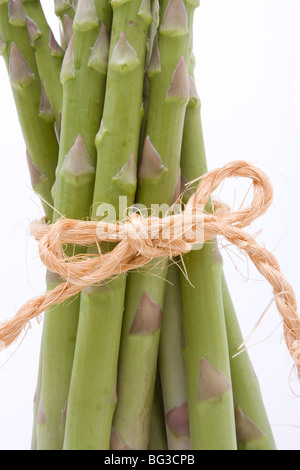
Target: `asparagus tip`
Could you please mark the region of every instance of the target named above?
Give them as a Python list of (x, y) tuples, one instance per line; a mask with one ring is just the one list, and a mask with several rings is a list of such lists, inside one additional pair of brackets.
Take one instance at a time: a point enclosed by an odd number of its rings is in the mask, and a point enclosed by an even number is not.
[(164, 35), (173, 37), (186, 35), (188, 32), (188, 21), (186, 9), (183, 0), (170, 0), (160, 27), (160, 33)]
[(23, 6), (21, 0), (10, 0), (9, 3), (8, 15), (9, 21), (10, 24), (16, 26), (22, 26), (22, 27), (26, 26), (27, 20), (26, 14)]
[(121, 73), (125, 73), (134, 70), (140, 63), (137, 54), (135, 50), (129, 43), (126, 38), (125, 33), (121, 30), (120, 38), (113, 51), (109, 65), (109, 67), (116, 71)]
[(74, 20), (73, 28), (79, 31), (88, 31), (92, 29), (98, 27), (99, 21), (96, 10), (94, 0), (80, 0), (78, 3)]
[(152, 144), (149, 136), (147, 136), (145, 140), (143, 150), (141, 164), (139, 170), (139, 178), (143, 180), (152, 180), (154, 181), (167, 171), (167, 170), (164, 166), (160, 156)]
[(139, 304), (134, 318), (130, 330), (130, 335), (149, 335), (154, 333), (160, 328), (162, 320), (162, 311), (159, 305), (152, 301), (148, 295), (145, 291), (142, 296), (141, 300)]
[(25, 88), (31, 84), (35, 79), (35, 75), (31, 70), (28, 64), (18, 48), (13, 41), (11, 48), (10, 58), (9, 63), (9, 75), (12, 86), (20, 88)]
[(213, 399), (221, 399), (223, 395), (231, 390), (231, 386), (229, 381), (225, 375), (204, 358), (201, 359), (199, 380), (198, 381), (198, 402), (204, 402)]

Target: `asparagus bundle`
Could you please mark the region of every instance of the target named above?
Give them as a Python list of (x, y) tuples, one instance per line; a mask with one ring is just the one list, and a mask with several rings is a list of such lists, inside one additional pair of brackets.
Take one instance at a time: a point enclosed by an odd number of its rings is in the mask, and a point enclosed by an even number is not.
[[(111, 223), (128, 216), (123, 211), (135, 203), (135, 208), (152, 208), (152, 215), (163, 218), (177, 201), (184, 184), (197, 178), (207, 172), (200, 111), (200, 105), (193, 74), (192, 36), (194, 12), (199, 0), (64, 0), (55, 0), (55, 10), (61, 25), (60, 45), (48, 25), (39, 0), (0, 0), (0, 49), (6, 62), (25, 141), (34, 190), (41, 195), (47, 221), (56, 221), (61, 217), (82, 220), (100, 220), (107, 216)], [(238, 347), (243, 342), (223, 271), (216, 239), (201, 247), (169, 265), (165, 259), (155, 260), (140, 270), (84, 289), (78, 296), (46, 311), (42, 338), (34, 415), (32, 449), (43, 450), (144, 450), (148, 449), (239, 450), (275, 449), (275, 445), (258, 384), (247, 354), (234, 357)], [(112, 251), (112, 243), (89, 248), (89, 254)], [(58, 275), (48, 272), (48, 289), (62, 282)], [(65, 256), (73, 256), (84, 251), (66, 245)], [(193, 192), (193, 184), (184, 196), (185, 203)], [(179, 272), (187, 269), (188, 278)], [(205, 209), (213, 212), (213, 203)]]

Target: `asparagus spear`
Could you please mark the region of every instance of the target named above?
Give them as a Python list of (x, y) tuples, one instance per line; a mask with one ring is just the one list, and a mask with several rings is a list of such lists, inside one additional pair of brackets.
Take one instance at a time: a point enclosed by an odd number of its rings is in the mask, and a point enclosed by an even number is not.
[(47, 220), (51, 220), (53, 213), (52, 208), (53, 204), (51, 189), (54, 183), (58, 152), (58, 145), (52, 123), (40, 117), (41, 93), (41, 83), (34, 55), (26, 27), (27, 23), (26, 13), (20, 0), (1, 1), (0, 8), (0, 49), (2, 53), (9, 73), (12, 90), (27, 150), (27, 155), (33, 188), (41, 197)]
[[(202, 305), (206, 304), (204, 312), (205, 317), (202, 321), (209, 326), (214, 310), (213, 306), (218, 302), (221, 311), (219, 285), (222, 281), (222, 298), (224, 302), (224, 309), (226, 325), (226, 332), (230, 357), (230, 366), (235, 412), (238, 448), (256, 448), (273, 449), (274, 442), (262, 400), (258, 384), (254, 377), (253, 370), (247, 354), (232, 358), (237, 353), (237, 348), (243, 341), (223, 272), (220, 280), (220, 265), (213, 276), (213, 284), (218, 294), (212, 301), (212, 307), (208, 303), (208, 293), (211, 289), (210, 285), (206, 287), (195, 280), (200, 279), (198, 270), (194, 272), (195, 267), (200, 265), (202, 252), (195, 252), (190, 255), (190, 262), (185, 262), (192, 284), (195, 279), (194, 290), (189, 286), (186, 280), (182, 280), (182, 288), (186, 308), (185, 322), (187, 326), (187, 330), (192, 336), (192, 330), (199, 320), (199, 315), (203, 310)], [(191, 77), (191, 99), (187, 110), (182, 151), (182, 158), (181, 162), (183, 173), (183, 178), (186, 182), (194, 179), (207, 172), (207, 167), (201, 122), (200, 101), (194, 84), (193, 77)], [(199, 427), (204, 420), (198, 404), (191, 398), (189, 403), (190, 411), (190, 419), (194, 421), (195, 431), (195, 436), (199, 435)], [(209, 256), (214, 259), (213, 247), (207, 246), (203, 256), (206, 262), (201, 269), (203, 280), (207, 279), (213, 268), (210, 264)], [(218, 344), (218, 351), (220, 346), (220, 332), (214, 341), (210, 333), (216, 329), (210, 328), (210, 332), (204, 333), (199, 332), (199, 336), (194, 338), (194, 346), (196, 351), (200, 348), (199, 344), (203, 334), (210, 340), (212, 345)], [(194, 358), (195, 351), (191, 350), (185, 361), (189, 363), (191, 354)], [(224, 343), (224, 323), (222, 318), (217, 324), (222, 326)], [(203, 435), (209, 435), (204, 423)], [(222, 432), (227, 435), (230, 428), (226, 427)], [(207, 442), (208, 447), (214, 446), (214, 442)], [(199, 448), (203, 446), (204, 440), (199, 442)], [(197, 321), (192, 312), (198, 314)], [(193, 66), (190, 74), (193, 76)], [(192, 390), (193, 383), (189, 382)], [(195, 410), (199, 411), (198, 418)], [(198, 360), (198, 374), (199, 372), (199, 358)], [(197, 367), (193, 372), (197, 374)], [(216, 422), (221, 423), (219, 417)], [(226, 350), (223, 354), (227, 356)]]
[[(187, 10), (194, 11), (196, 5), (180, 0), (171, 0), (161, 2), (161, 21), (148, 70), (150, 82), (150, 92), (143, 153), (139, 170), (138, 187), (136, 201), (148, 208), (153, 204), (172, 204), (179, 176), (180, 153), (185, 111), (189, 95), (187, 68), (186, 63), (190, 57), (185, 57), (188, 31), (192, 26), (191, 16), (187, 14)], [(131, 449), (147, 449), (150, 429), (151, 409), (155, 379), (165, 285), (166, 270), (164, 265), (155, 270), (154, 263), (142, 270), (143, 275), (131, 272), (128, 277), (118, 375), (118, 401), (113, 423), (114, 435), (118, 437), (113, 443), (113, 448), (118, 448), (118, 442), (122, 442)], [(152, 206), (152, 214), (161, 215), (160, 207), (155, 211)]]
[[(200, 250), (195, 250), (184, 256), (184, 265), (189, 277), (188, 281), (182, 274), (181, 284), (182, 288), (184, 331), (186, 344), (184, 350), (187, 380), (191, 446), (195, 450), (236, 450), (235, 424), (228, 349), (221, 288), (222, 260), (215, 243), (209, 242)], [(193, 81), (191, 77), (191, 97), (186, 115), (182, 149), (181, 165), (183, 177), (189, 181), (202, 174), (206, 169), (205, 153), (200, 113), (200, 101), (197, 96)]]
[[(146, 50), (146, 39), (149, 26), (152, 20), (149, 0), (134, 0), (128, 1), (112, 0), (113, 20), (104, 111), (100, 129), (96, 139), (98, 157), (96, 182), (94, 196), (93, 217), (100, 216), (98, 209), (100, 202), (110, 202), (119, 214), (119, 196), (127, 196), (125, 208), (133, 204), (136, 187), (136, 166), (142, 114), (143, 79)], [(112, 418), (116, 402), (116, 378), (125, 289), (126, 276), (122, 275), (116, 280), (100, 286), (87, 289), (82, 293), (80, 315), (74, 363), (69, 398), (64, 449), (109, 449)]]
[(154, 394), (152, 410), (151, 419), (150, 431), (150, 435), (148, 447), (148, 450), (168, 450), (168, 446), (166, 432), (164, 413), (164, 406), (161, 386), (159, 374), (157, 372)]
[(178, 266), (174, 264), (168, 268), (167, 284), (166, 288), (163, 311), (163, 318), (159, 352), (159, 367), (163, 394), (166, 426), (169, 450), (181, 450), (190, 449), (189, 426), (187, 399), (186, 376), (185, 366), (182, 352), (184, 344), (182, 317), (182, 304), (180, 282), (180, 275)]
[[(101, 118), (104, 100), (108, 46), (108, 32), (110, 28), (111, 12), (109, 3), (104, 0), (90, 1), (80, 0), (74, 21), (74, 37), (70, 42), (64, 58), (61, 74), (63, 86), (63, 104), (60, 147), (55, 193), (55, 207), (58, 211), (56, 218), (61, 214), (69, 218), (82, 219), (88, 217), (92, 202), (95, 173), (96, 150), (94, 142)], [(63, 445), (65, 422), (65, 412), (71, 376), (79, 312), (80, 298), (78, 297), (52, 309), (45, 315), (43, 339), (43, 366), (40, 403), (41, 412), (37, 425), (39, 449), (61, 449)]]
[(35, 52), (35, 56), (40, 77), (44, 87), (46, 95), (49, 101), (50, 106), (46, 107), (45, 114), (50, 120), (53, 114), (58, 126), (60, 119), (60, 114), (62, 107), (62, 87), (60, 81), (60, 73), (64, 52), (57, 43), (52, 32), (49, 27), (39, 0), (23, 1), (25, 10), (27, 17), (27, 26), (31, 41)]
[(275, 450), (276, 446), (263, 401), (258, 381), (254, 371), (247, 350), (236, 356), (239, 346), (243, 343), (243, 339), (230, 295), (225, 277), (223, 272), (222, 279), (222, 284), (224, 308), (229, 349), (234, 401), (235, 407), (236, 424), (238, 448), (240, 450)]

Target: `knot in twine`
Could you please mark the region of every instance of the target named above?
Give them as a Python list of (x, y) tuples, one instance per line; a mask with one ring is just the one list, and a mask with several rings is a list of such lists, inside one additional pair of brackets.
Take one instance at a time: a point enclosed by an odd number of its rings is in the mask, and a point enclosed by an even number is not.
[[(118, 222), (114, 224), (100, 221), (80, 221), (62, 218), (52, 225), (46, 225), (41, 222), (36, 221), (31, 224), (31, 233), (39, 243), (40, 258), (49, 271), (59, 274), (65, 281), (52, 290), (29, 301), (18, 311), (15, 317), (0, 325), (0, 344), (6, 347), (12, 344), (31, 320), (39, 316), (54, 304), (60, 304), (90, 285), (100, 284), (110, 278), (143, 266), (155, 258), (165, 257), (172, 258), (189, 252), (195, 243), (203, 243), (221, 235), (238, 248), (246, 252), (258, 270), (272, 286), (278, 310), (283, 320), (286, 344), (297, 368), (300, 379), (300, 319), (297, 314), (297, 305), (294, 291), (282, 274), (276, 258), (243, 229), (267, 211), (273, 200), (273, 188), (270, 180), (264, 172), (244, 161), (236, 161), (214, 170), (201, 177), (196, 191), (190, 198), (184, 209), (179, 214), (168, 215), (163, 218), (153, 217), (146, 218), (136, 213), (130, 215), (124, 223)], [(209, 201), (212, 194), (226, 178), (233, 177), (250, 178), (253, 183), (253, 203), (248, 207), (232, 212), (228, 206), (218, 201), (214, 203), (213, 211), (209, 213), (203, 209)], [(71, 244), (83, 247), (98, 246), (98, 253), (82, 254), (66, 257), (64, 246)], [(100, 242), (119, 242), (111, 252), (101, 253)]]

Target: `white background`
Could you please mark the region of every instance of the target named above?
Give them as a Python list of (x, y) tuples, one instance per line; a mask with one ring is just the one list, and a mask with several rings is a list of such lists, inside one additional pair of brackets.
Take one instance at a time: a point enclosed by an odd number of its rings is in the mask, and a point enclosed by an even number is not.
[[(209, 167), (211, 169), (237, 159), (244, 159), (256, 164), (268, 173), (272, 179), (275, 191), (274, 203), (268, 213), (250, 228), (251, 233), (262, 232), (257, 239), (278, 256), (283, 271), (294, 287), (299, 299), (299, 258), (300, 142), (300, 0), (203, 0), (195, 18), (195, 53), (197, 60), (197, 83), (202, 102), (203, 123)], [(0, 167), (0, 218), (1, 222), (0, 239), (1, 254), (0, 271), (1, 306), (0, 321), (11, 317), (25, 301), (44, 290), (44, 270), (37, 256), (37, 248), (29, 234), (28, 225), (30, 220), (40, 217), (42, 213), (37, 197), (32, 192), (25, 161), (25, 150), (3, 61), (0, 62), (0, 138), (1, 144)], [(249, 351), (257, 373), (276, 440), (279, 449), (300, 450), (300, 396), (300, 388), (291, 372), (292, 364), (283, 340), (279, 316), (273, 304), (249, 343)], [(35, 386), (42, 326), (33, 321), (31, 329), (17, 351), (15, 346), (6, 353), (10, 359), (0, 370), (0, 450), (28, 449), (30, 445), (32, 418), (32, 402)], [(272, 298), (271, 288), (260, 277), (244, 257), (231, 248), (222, 249), (227, 277), (244, 335), (248, 335)], [(224, 187), (220, 197), (236, 206), (246, 192), (246, 186), (236, 181)], [(53, 22), (52, 2), (42, 1)]]

